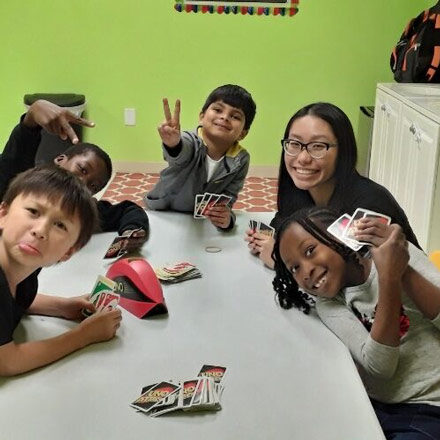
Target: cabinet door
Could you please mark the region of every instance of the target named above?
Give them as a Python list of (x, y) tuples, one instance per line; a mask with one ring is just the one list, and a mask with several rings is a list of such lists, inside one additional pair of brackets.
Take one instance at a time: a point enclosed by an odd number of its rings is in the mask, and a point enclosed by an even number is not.
[(439, 125), (414, 110), (404, 106), (401, 113), (401, 131), (396, 144), (396, 154), (394, 158), (395, 180), (395, 190), (393, 194), (408, 216), (411, 225), (423, 249), (427, 250), (434, 190), (437, 170), (437, 153), (439, 137)]
[(396, 141), (399, 135), (400, 129), (399, 121), (402, 105), (400, 101), (380, 90), (377, 90), (376, 97), (374, 124), (373, 130), (372, 149), (370, 164), (370, 171), (369, 176), (371, 179), (384, 186), (392, 192), (395, 188), (394, 175), (391, 166), (395, 152)]

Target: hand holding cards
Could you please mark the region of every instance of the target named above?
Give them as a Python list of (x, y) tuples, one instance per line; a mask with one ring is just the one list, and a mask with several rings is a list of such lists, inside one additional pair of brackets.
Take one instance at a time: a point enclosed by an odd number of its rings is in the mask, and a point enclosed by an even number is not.
[[(116, 308), (119, 303), (120, 295), (115, 292), (117, 285), (114, 281), (101, 275), (99, 275), (96, 281), (93, 289), (91, 293), (89, 298), (90, 302), (94, 305), (97, 312), (102, 310), (106, 308), (110, 308), (112, 309)], [(93, 314), (88, 310), (83, 308), (82, 314), (87, 317)]]
[(249, 228), (254, 232), (256, 232), (265, 235), (269, 237), (273, 237), (275, 232), (274, 228), (265, 224), (265, 223), (259, 221), (253, 220), (249, 220)]
[(340, 217), (331, 225), (327, 229), (327, 231), (354, 251), (358, 251), (365, 245), (371, 245), (371, 243), (367, 242), (358, 241), (355, 234), (358, 229), (359, 220), (369, 218), (378, 220), (384, 224), (389, 225), (391, 222), (391, 217), (372, 211), (361, 208), (357, 208), (352, 217), (351, 215), (345, 214)]
[(115, 238), (109, 247), (104, 257), (106, 259), (113, 258), (117, 258), (122, 256), (129, 252), (135, 251), (139, 250), (142, 246), (146, 239), (146, 234), (144, 230), (140, 228), (131, 231), (127, 234), (122, 235)]
[(216, 206), (226, 206), (230, 201), (233, 198), (224, 194), (217, 194), (205, 193), (203, 194), (197, 194), (195, 198), (194, 211), (194, 218), (199, 219), (207, 218), (205, 214), (207, 210)]
[(143, 387), (141, 396), (131, 403), (130, 406), (153, 417), (177, 410), (191, 411), (206, 410), (221, 410), (220, 399), (224, 389), (222, 383), (226, 371), (226, 367), (210, 365), (203, 365), (196, 378), (182, 381), (177, 384), (169, 381), (164, 381)]

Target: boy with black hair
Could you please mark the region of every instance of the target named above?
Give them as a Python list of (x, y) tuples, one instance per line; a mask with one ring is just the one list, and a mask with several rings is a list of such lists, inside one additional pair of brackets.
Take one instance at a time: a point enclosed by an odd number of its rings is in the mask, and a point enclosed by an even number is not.
[[(101, 190), (108, 182), (112, 173), (112, 167), (111, 160), (107, 153), (96, 145), (85, 143), (80, 143), (70, 124), (74, 123), (93, 128), (94, 123), (74, 115), (66, 109), (44, 100), (39, 100), (32, 104), (25, 115), (21, 117), (20, 123), (13, 130), (0, 158), (0, 201), (11, 179), (20, 172), (24, 171), (34, 166), (35, 157), (41, 138), (41, 128), (46, 129), (49, 133), (57, 135), (64, 140), (68, 138), (75, 144), (53, 160), (55, 164), (73, 173), (85, 183), (93, 194)], [(147, 237), (149, 229), (149, 223), (147, 214), (139, 205), (127, 200), (114, 204), (101, 199), (97, 204), (99, 215), (99, 229), (104, 232), (117, 231), (121, 235), (128, 235), (132, 230), (139, 229), (137, 236)]]
[[(170, 165), (160, 173), (160, 179), (156, 185), (144, 198), (146, 205), (151, 209), (163, 210), (168, 209), (184, 212), (193, 212), (195, 195), (206, 193), (225, 194), (231, 197), (231, 207), (236, 200), (239, 192), (242, 189), (249, 165), (249, 154), (239, 143), (247, 134), (255, 116), (256, 106), (250, 94), (240, 86), (228, 84), (216, 88), (208, 97), (199, 115), (199, 127), (194, 131), (180, 131), (180, 100), (176, 101), (174, 113), (172, 117), (167, 98), (163, 100), (165, 120), (158, 128), (162, 143), (164, 158)], [(228, 205), (216, 205), (203, 212), (215, 226), (222, 230), (229, 230), (234, 226), (235, 216)]]
[(66, 333), (46, 340), (15, 343), (12, 334), (25, 313), (62, 317), (69, 319), (80, 319), (82, 308), (95, 312), (93, 304), (88, 301), (87, 296), (65, 298), (48, 295), (37, 294), (38, 284), (37, 277), (41, 267), (52, 265), (58, 262), (67, 260), (88, 242), (97, 222), (96, 204), (84, 184), (69, 172), (54, 166), (45, 166), (30, 169), (18, 175), (11, 183), (0, 206), (0, 376), (16, 375), (51, 363), (73, 352), (90, 344), (110, 339), (114, 336), (121, 320), (121, 310), (105, 310), (97, 312)]

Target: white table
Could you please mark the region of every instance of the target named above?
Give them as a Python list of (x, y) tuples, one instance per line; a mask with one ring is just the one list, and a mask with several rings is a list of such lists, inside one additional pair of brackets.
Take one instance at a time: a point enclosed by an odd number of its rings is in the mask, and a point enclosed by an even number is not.
[[(269, 221), (272, 213), (239, 214), (237, 231), (227, 234), (220, 233), (208, 222), (180, 214), (151, 212), (151, 235), (143, 250), (144, 257), (153, 265), (187, 259), (200, 267), (203, 278), (163, 287), (170, 315), (142, 320), (123, 310), (123, 322), (116, 338), (109, 342), (93, 345), (39, 370), (14, 378), (0, 379), (0, 438), (5, 440), (26, 439), (176, 439), (239, 439), (364, 440), (384, 438), (349, 353), (343, 345), (316, 317), (306, 316), (296, 310), (285, 311), (275, 304), (271, 282), (274, 274), (248, 252), (243, 236), (249, 217)], [(155, 419), (134, 410), (128, 405), (139, 395), (142, 386), (162, 380), (192, 378), (204, 363), (225, 365), (228, 369), (222, 401), (223, 409), (218, 412), (167, 415)], [(114, 234), (95, 235), (89, 244), (68, 262), (42, 271), (40, 278), (40, 291), (68, 296), (86, 292), (91, 289), (98, 274), (104, 274), (109, 266), (102, 257)], [(18, 338), (37, 339), (53, 336), (71, 327), (72, 323), (59, 318), (26, 317), (15, 333)], [(223, 251), (213, 254), (204, 252), (207, 245), (219, 245)]]

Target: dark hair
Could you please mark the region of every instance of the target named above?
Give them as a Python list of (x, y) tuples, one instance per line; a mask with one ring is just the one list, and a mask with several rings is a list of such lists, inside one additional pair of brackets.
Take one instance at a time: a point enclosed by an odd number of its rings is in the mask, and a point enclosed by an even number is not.
[(222, 101), (227, 104), (243, 111), (245, 116), (245, 122), (244, 129), (248, 130), (253, 122), (256, 112), (256, 105), (250, 93), (243, 88), (237, 85), (228, 84), (219, 87), (213, 90), (208, 97), (201, 111), (203, 114), (211, 104), (217, 101)]
[[(342, 210), (344, 194), (349, 186), (353, 176), (358, 173), (355, 168), (357, 160), (357, 150), (355, 137), (351, 123), (346, 114), (338, 107), (329, 103), (319, 102), (305, 106), (295, 113), (290, 119), (286, 127), (284, 135), (284, 139), (288, 137), (293, 122), (300, 118), (308, 115), (317, 117), (323, 120), (329, 124), (337, 140), (338, 150), (335, 173), (334, 174), (336, 183), (334, 193), (332, 197), (332, 207), (338, 211)], [(284, 159), (284, 153), (282, 150), (279, 171), (277, 203), (278, 205), (278, 211), (285, 216), (305, 206), (309, 206), (314, 204), (308, 191), (297, 188), (288, 173)]]
[(17, 175), (12, 181), (6, 192), (3, 201), (9, 206), (17, 196), (21, 195), (25, 196), (29, 194), (46, 197), (52, 203), (60, 203), (62, 210), (66, 212), (69, 216), (78, 215), (80, 222), (80, 233), (75, 245), (79, 249), (89, 241), (92, 234), (97, 228), (98, 222), (98, 215), (96, 203), (87, 187), (75, 176), (71, 173), (63, 169), (52, 164), (35, 167), (28, 170)]
[(62, 153), (67, 156), (68, 159), (78, 155), (83, 155), (88, 152), (92, 152), (94, 154), (104, 162), (106, 169), (105, 184), (110, 180), (112, 173), (112, 163), (110, 158), (108, 154), (102, 149), (95, 144), (87, 143), (80, 143), (71, 146)]
[(276, 298), (281, 307), (288, 309), (294, 306), (305, 313), (309, 313), (311, 307), (314, 303), (313, 298), (308, 294), (300, 290), (290, 271), (286, 267), (281, 258), (280, 251), (280, 243), (285, 231), (293, 223), (297, 223), (318, 240), (338, 253), (348, 263), (352, 263), (356, 269), (362, 270), (356, 252), (355, 252), (334, 238), (331, 234), (327, 232), (327, 227), (331, 225), (338, 217), (337, 213), (327, 208), (313, 207), (298, 210), (284, 221), (277, 233), (272, 256), (275, 263), (275, 277), (273, 282)]

